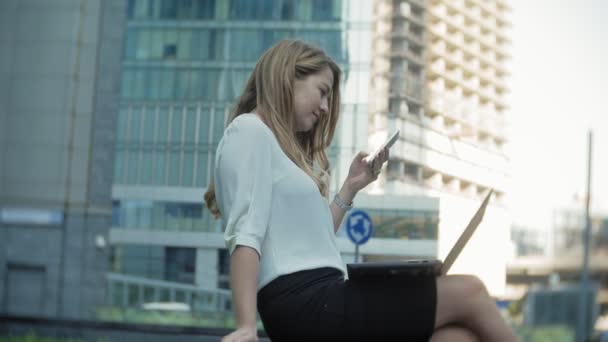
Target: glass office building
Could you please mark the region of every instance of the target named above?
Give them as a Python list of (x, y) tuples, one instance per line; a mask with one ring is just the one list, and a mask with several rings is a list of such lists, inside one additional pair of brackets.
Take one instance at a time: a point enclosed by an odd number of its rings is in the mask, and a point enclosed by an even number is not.
[[(122, 68), (122, 89), (115, 159), (113, 194), (113, 223), (111, 231), (113, 277), (119, 274), (162, 281), (178, 282), (209, 289), (228, 288), (228, 263), (221, 232), (221, 222), (213, 219), (202, 203), (202, 197), (212, 172), (215, 149), (223, 133), (227, 116), (260, 55), (273, 44), (285, 38), (295, 38), (315, 44), (325, 50), (342, 68), (342, 119), (329, 154), (332, 170), (332, 190), (344, 177), (355, 153), (367, 147), (368, 105), (372, 20), (372, 2), (364, 0), (179, 0), (129, 0), (127, 12), (127, 25)], [(392, 237), (405, 234), (387, 229)], [(378, 222), (384, 220), (379, 213)]]

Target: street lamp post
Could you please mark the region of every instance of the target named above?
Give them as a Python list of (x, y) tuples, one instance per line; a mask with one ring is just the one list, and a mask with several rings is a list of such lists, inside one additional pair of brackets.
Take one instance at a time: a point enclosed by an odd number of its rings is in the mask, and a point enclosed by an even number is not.
[(587, 341), (588, 327), (587, 322), (591, 317), (587, 317), (589, 312), (588, 307), (589, 277), (589, 256), (590, 234), (590, 225), (591, 225), (589, 208), (591, 193), (591, 176), (592, 154), (592, 149), (593, 133), (590, 129), (588, 133), (588, 154), (587, 177), (587, 192), (585, 200), (585, 224), (583, 236), (584, 249), (583, 262), (583, 268), (581, 278), (581, 286), (579, 298), (579, 311), (577, 329), (577, 341)]

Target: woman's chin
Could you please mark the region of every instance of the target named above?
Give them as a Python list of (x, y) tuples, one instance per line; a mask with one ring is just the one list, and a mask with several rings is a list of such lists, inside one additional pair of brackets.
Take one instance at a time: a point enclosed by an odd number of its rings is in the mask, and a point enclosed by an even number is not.
[(315, 126), (316, 122), (317, 121), (313, 120), (311, 122), (304, 124), (298, 127), (297, 132), (308, 132), (312, 130)]

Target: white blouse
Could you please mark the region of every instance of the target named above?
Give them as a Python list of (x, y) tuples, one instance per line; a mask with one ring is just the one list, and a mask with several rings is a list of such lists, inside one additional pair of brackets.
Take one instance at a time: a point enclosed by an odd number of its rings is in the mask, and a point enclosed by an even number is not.
[(258, 279), (258, 290), (279, 276), (294, 272), (322, 267), (334, 267), (345, 273), (345, 268), (337, 247), (331, 211), (327, 199), (321, 195), (315, 182), (289, 158), (282, 150), (270, 128), (265, 125), (257, 115), (249, 113), (238, 116), (227, 127), (217, 149), (214, 174), (217, 204), (226, 224), (224, 237), (231, 256), (237, 245), (247, 246), (256, 250), (260, 257), (260, 269)]

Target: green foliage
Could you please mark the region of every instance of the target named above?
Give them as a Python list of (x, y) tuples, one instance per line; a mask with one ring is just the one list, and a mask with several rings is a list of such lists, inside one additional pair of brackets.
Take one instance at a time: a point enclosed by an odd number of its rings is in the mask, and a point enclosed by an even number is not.
[(519, 327), (515, 329), (522, 342), (571, 342), (575, 340), (575, 333), (571, 328), (564, 326), (556, 325), (554, 326), (543, 326), (531, 328), (527, 327)]
[(32, 333), (22, 336), (0, 337), (0, 342), (76, 342), (81, 340), (65, 339), (59, 339), (43, 337), (39, 337)]
[[(72, 339), (54, 338), (38, 336), (31, 332), (26, 335), (16, 336), (0, 337), (0, 342), (84, 342), (80, 339)], [(105, 342), (105, 339), (98, 339), (97, 342)]]
[(501, 311), (507, 322), (511, 325), (522, 342), (571, 342), (575, 341), (575, 332), (571, 327), (564, 325), (551, 325), (530, 327), (523, 324), (523, 312), (524, 298), (513, 302), (505, 309)]
[[(157, 324), (171, 325), (192, 326), (210, 328), (223, 328), (232, 329), (236, 327), (236, 322), (232, 313), (207, 313), (173, 312), (154, 311), (132, 308), (104, 307), (97, 310), (97, 319), (104, 321), (109, 321), (129, 323)], [(263, 329), (262, 323), (258, 320), (258, 328)]]

